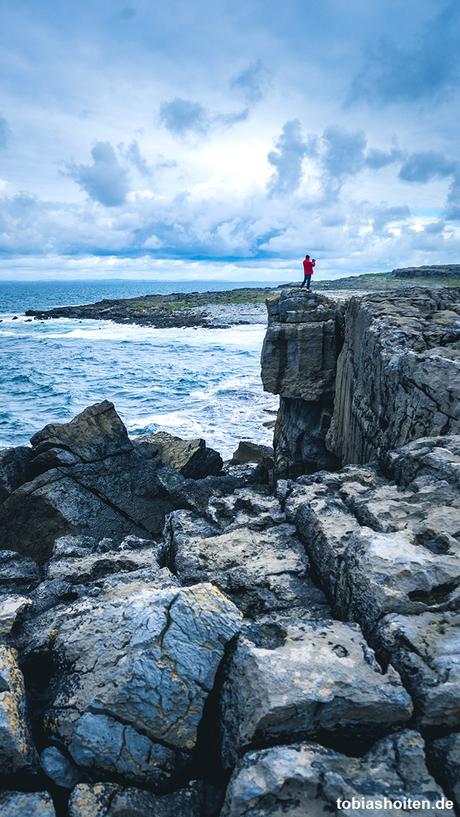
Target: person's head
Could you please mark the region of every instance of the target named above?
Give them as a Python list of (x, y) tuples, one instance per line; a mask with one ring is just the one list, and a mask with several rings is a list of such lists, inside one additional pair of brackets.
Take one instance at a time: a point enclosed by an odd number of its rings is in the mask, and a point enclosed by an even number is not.
[(309, 260), (310, 258), (310, 254), (309, 256), (308, 254), (304, 257)]

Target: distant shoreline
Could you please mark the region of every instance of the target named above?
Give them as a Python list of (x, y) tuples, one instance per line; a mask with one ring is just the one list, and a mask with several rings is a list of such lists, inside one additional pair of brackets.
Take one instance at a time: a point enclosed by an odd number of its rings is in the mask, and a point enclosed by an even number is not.
[[(202, 292), (179, 292), (167, 294), (147, 294), (135, 297), (103, 300), (88, 304), (58, 307), (44, 310), (27, 310), (24, 314), (37, 320), (45, 320), (57, 318), (108, 320), (124, 324), (133, 324), (163, 328), (201, 327), (208, 328), (223, 328), (237, 325), (266, 323), (265, 300), (283, 289), (300, 286), (300, 280), (275, 287), (248, 287)], [(329, 293), (361, 293), (399, 289), (416, 286), (460, 286), (460, 265), (440, 266), (395, 269), (391, 272), (365, 274), (324, 281), (312, 279), (313, 291)]]

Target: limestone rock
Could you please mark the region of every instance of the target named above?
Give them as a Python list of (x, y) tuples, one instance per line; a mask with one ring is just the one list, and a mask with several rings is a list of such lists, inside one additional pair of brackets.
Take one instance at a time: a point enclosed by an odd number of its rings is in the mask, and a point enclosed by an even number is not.
[(294, 293), (283, 289), (279, 296), (267, 302), (268, 314), (268, 326), (261, 355), (262, 379), (265, 390), (285, 397), (310, 401), (324, 400), (333, 397), (338, 346), (336, 323), (338, 308), (334, 302), (325, 296), (298, 291)]
[(173, 749), (155, 742), (135, 729), (103, 714), (98, 714), (87, 711), (80, 719), (75, 728), (69, 748), (70, 753), (76, 764), (82, 768), (112, 777), (121, 778), (134, 784), (149, 785), (158, 787), (165, 784), (175, 771), (176, 754)]
[(273, 458), (273, 449), (269, 446), (258, 444), (248, 440), (241, 440), (238, 445), (232, 456), (231, 463), (234, 464), (261, 463), (265, 463)]
[(73, 789), (75, 785), (79, 782), (81, 776), (79, 771), (75, 765), (55, 746), (48, 746), (40, 754), (40, 762), (43, 770), (48, 777), (58, 786), (65, 789)]
[(280, 395), (280, 404), (274, 431), (275, 451), (274, 460), (276, 473), (280, 479), (287, 477), (294, 478), (305, 473), (311, 473), (322, 469), (335, 470), (338, 466), (338, 459), (326, 449), (324, 442), (332, 418), (332, 404), (329, 400), (308, 401), (300, 399), (288, 398)]
[(69, 422), (49, 424), (31, 438), (31, 442), (34, 450), (34, 457), (38, 457), (49, 449), (61, 449), (72, 454), (81, 462), (91, 462), (98, 461), (113, 454), (130, 451), (132, 447), (125, 427), (115, 410), (112, 403), (106, 400), (88, 407)]
[(426, 289), (412, 288), (395, 292), (378, 292), (348, 299), (344, 304), (335, 304), (323, 296), (283, 290), (276, 299), (268, 302), (268, 326), (262, 354), (262, 377), (265, 390), (280, 394), (280, 409), (274, 435), (275, 472), (282, 476), (295, 476), (313, 471), (323, 467), (333, 468), (335, 463), (364, 463), (412, 440), (429, 435), (457, 434), (460, 429), (460, 329), (460, 290), (453, 288)]
[(35, 749), (32, 743), (26, 708), (26, 698), (23, 677), (18, 665), (16, 651), (0, 644), (0, 766), (2, 774), (31, 773), (36, 765)]
[[(395, 800), (428, 800), (431, 805), (430, 814), (447, 817), (452, 811), (436, 808), (436, 802), (442, 799), (443, 793), (426, 768), (423, 740), (417, 732), (405, 731), (380, 740), (363, 758), (348, 757), (314, 743), (298, 743), (293, 745), (273, 747), (262, 751), (248, 753), (239, 763), (230, 781), (221, 817), (277, 817), (282, 814), (291, 817), (304, 817), (310, 815), (346, 813), (365, 817), (369, 814), (384, 814), (388, 809), (383, 808), (384, 797), (395, 804), (392, 812), (398, 814), (418, 814), (415, 808), (397, 808)], [(337, 799), (349, 801), (353, 798), (357, 800), (356, 807), (337, 809)], [(375, 801), (373, 807), (365, 806), (369, 801)]]
[(349, 300), (345, 313), (345, 340), (338, 359), (333, 420), (327, 438), (327, 446), (344, 463), (361, 463), (412, 440), (429, 435), (459, 434), (460, 428), (460, 333), (459, 329), (460, 305), (460, 289), (435, 289), (412, 288), (398, 292), (376, 293)]
[(13, 551), (7, 550), (0, 550), (0, 596), (7, 594), (17, 594), (21, 595), (28, 592), (38, 585), (40, 578), (40, 574), (37, 564), (29, 557), (21, 555)]
[(293, 526), (282, 524), (259, 531), (242, 527), (216, 536), (200, 537), (171, 536), (171, 554), (174, 571), (182, 583), (189, 585), (204, 581), (210, 581), (229, 596), (247, 616), (254, 616), (273, 610), (288, 609), (294, 605), (307, 606), (312, 602), (316, 604), (326, 601), (308, 577), (309, 565), (303, 547), (297, 538)]
[(441, 447), (439, 439), (421, 440), (411, 443), (385, 458), (387, 473), (393, 473), (400, 484), (390, 482), (372, 468), (350, 466), (337, 473), (299, 479), (295, 484), (287, 484), (285, 506), (287, 519), (296, 519), (297, 530), (306, 547), (311, 563), (328, 595), (335, 615), (358, 621), (377, 651), (395, 665), (413, 697), (420, 725), (458, 728), (460, 710), (455, 702), (460, 693), (456, 655), (460, 647), (458, 621), (460, 602), (460, 497), (457, 485), (460, 453), (457, 436), (444, 436)]
[(168, 465), (179, 471), (185, 477), (196, 479), (219, 474), (222, 468), (223, 462), (219, 453), (213, 449), (207, 447), (204, 439), (197, 439), (185, 440), (163, 431), (138, 438), (136, 442), (150, 442), (159, 450), (159, 455), (164, 465)]
[[(0, 521), (3, 526), (5, 547), (27, 554), (39, 561), (48, 560), (55, 539), (64, 535), (87, 535), (101, 539), (105, 537), (120, 539), (127, 535), (149, 538), (160, 534), (164, 524), (165, 515), (177, 507), (193, 507), (206, 501), (206, 495), (196, 485), (194, 491), (190, 489), (190, 482), (173, 470), (161, 468), (158, 458), (146, 458), (134, 449), (129, 452), (106, 458), (98, 462), (80, 464), (52, 469), (17, 489), (0, 507)], [(32, 517), (35, 525), (29, 525)]]
[(451, 612), (439, 613), (428, 612), (413, 616), (393, 615), (386, 616), (378, 625), (376, 639), (381, 650), (385, 652), (399, 672), (414, 701), (419, 722), (422, 727), (434, 726), (455, 729), (460, 729), (460, 665), (458, 657), (460, 653), (460, 612)]
[(48, 793), (44, 792), (38, 792), (30, 793), (10, 791), (2, 791), (0, 794), (0, 812), (3, 817), (56, 817), (52, 799)]
[(6, 596), (0, 596), (0, 640), (10, 635), (18, 617), (32, 602), (31, 598), (17, 595), (10, 595)]
[(237, 757), (250, 748), (308, 738), (328, 737), (328, 742), (352, 739), (355, 747), (406, 722), (412, 714), (412, 703), (392, 665), (384, 674), (356, 624), (329, 621), (298, 621), (287, 619), (279, 624), (284, 641), (271, 648), (260, 647), (247, 639), (240, 637), (226, 669), (221, 702), (223, 729), (223, 754), (225, 765), (231, 768)]
[(11, 493), (28, 479), (28, 469), (29, 461), (32, 449), (28, 447), (21, 446), (17, 447), (0, 450), (0, 502), (4, 501)]
[(253, 530), (262, 530), (285, 521), (285, 515), (279, 501), (266, 489), (260, 486), (238, 488), (231, 494), (226, 494), (222, 496), (212, 496), (209, 501), (205, 513), (206, 517), (217, 526), (222, 533), (238, 528), (246, 527)]
[(227, 643), (239, 630), (241, 617), (236, 607), (211, 585), (203, 584), (188, 588), (168, 587), (160, 591), (140, 582), (118, 586), (93, 598), (88, 597), (44, 613), (24, 624), (21, 644), (26, 660), (45, 660), (48, 653), (58, 670), (49, 684), (44, 714), (44, 731), (70, 751), (75, 761), (96, 774), (111, 773), (128, 783), (164, 781), (180, 769), (195, 747), (204, 707)]
[(325, 296), (297, 291), (282, 290), (278, 297), (267, 302), (268, 314), (268, 326), (261, 357), (263, 389), (280, 395), (280, 406), (274, 432), (274, 453), (275, 475), (294, 477), (317, 470), (323, 467), (332, 468), (336, 467), (336, 457), (325, 448), (325, 439), (332, 416), (336, 369), (336, 363), (341, 343), (341, 308)]
[(91, 785), (80, 784), (73, 790), (69, 803), (69, 817), (151, 817), (201, 817), (202, 796), (199, 784), (192, 782), (186, 787), (172, 793), (159, 796), (147, 791), (133, 788), (124, 789), (118, 785), (110, 783), (98, 783)]
[(443, 482), (444, 493), (455, 492), (455, 486), (460, 487), (460, 435), (449, 435), (440, 437), (432, 436), (414, 441), (398, 449), (385, 453), (382, 458), (385, 472), (396, 481), (398, 485), (406, 487), (415, 480), (419, 480), (423, 477)]

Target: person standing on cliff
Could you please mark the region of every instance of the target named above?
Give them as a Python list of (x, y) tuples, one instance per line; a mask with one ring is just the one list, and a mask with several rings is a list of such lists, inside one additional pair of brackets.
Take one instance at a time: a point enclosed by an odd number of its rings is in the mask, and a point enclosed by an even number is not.
[(308, 290), (310, 289), (311, 281), (311, 277), (313, 274), (314, 268), (316, 264), (316, 259), (310, 259), (310, 255), (307, 254), (303, 261), (303, 265), (304, 279), (302, 283), (300, 288), (302, 288), (306, 285)]

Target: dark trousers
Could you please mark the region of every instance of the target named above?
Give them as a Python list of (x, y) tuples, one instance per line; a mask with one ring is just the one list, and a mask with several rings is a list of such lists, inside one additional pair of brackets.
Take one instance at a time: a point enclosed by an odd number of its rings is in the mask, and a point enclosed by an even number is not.
[(304, 275), (304, 278), (303, 283), (302, 283), (300, 288), (303, 288), (305, 284), (306, 283), (308, 291), (310, 289), (311, 279), (311, 275)]

